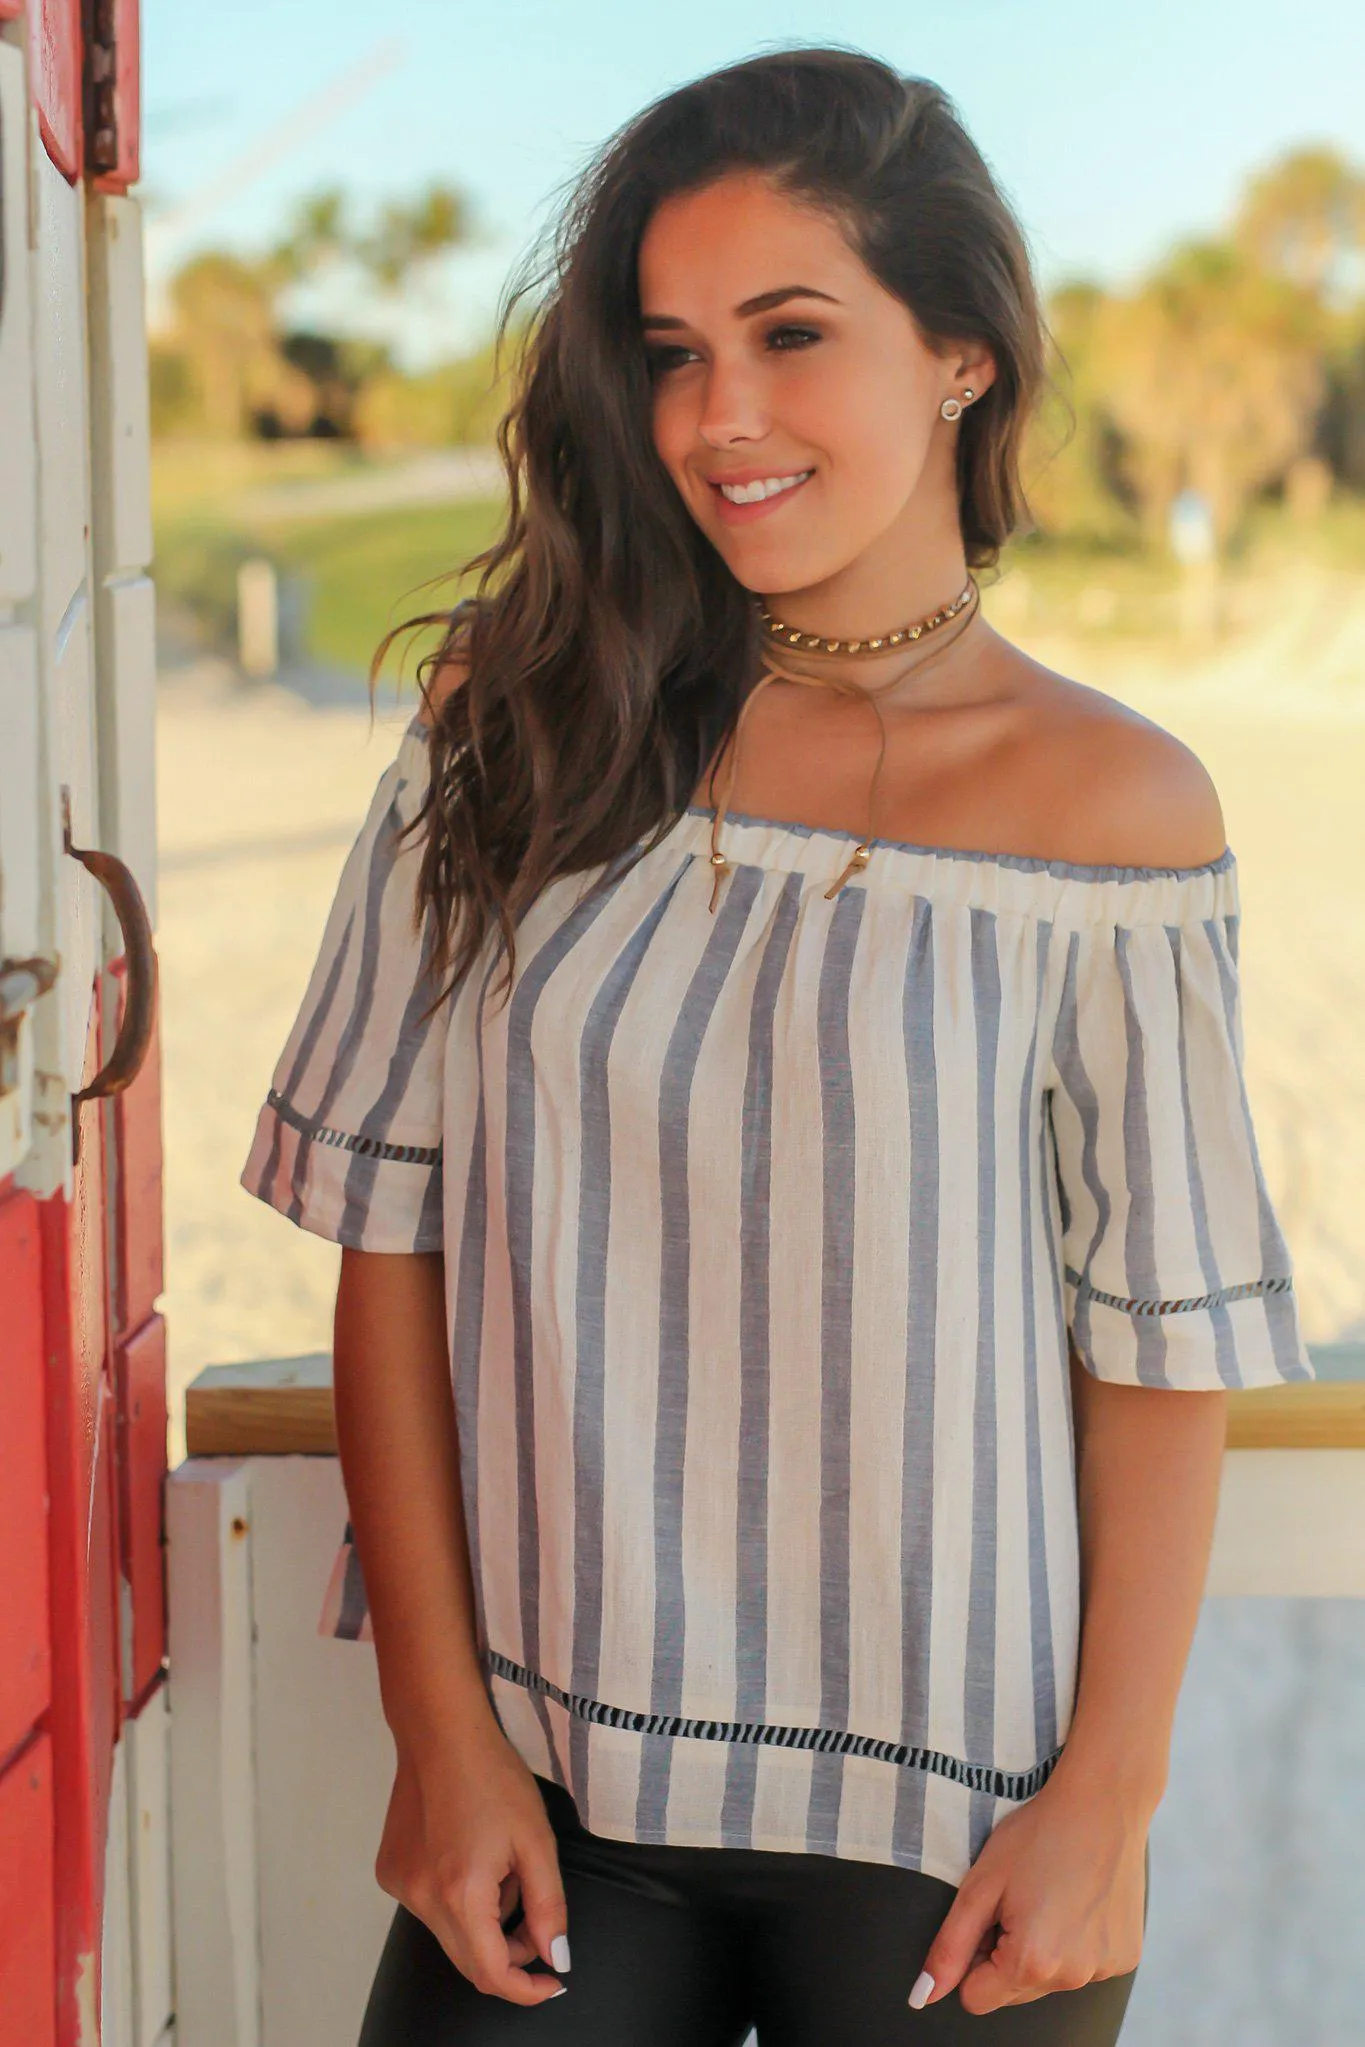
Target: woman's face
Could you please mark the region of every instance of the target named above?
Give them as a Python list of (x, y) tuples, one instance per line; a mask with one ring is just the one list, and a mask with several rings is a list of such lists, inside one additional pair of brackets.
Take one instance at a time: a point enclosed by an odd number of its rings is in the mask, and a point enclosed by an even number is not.
[[(643, 235), (638, 270), (645, 343), (651, 359), (654, 445), (689, 511), (743, 586), (764, 594), (810, 589), (883, 545), (959, 535), (952, 425), (939, 416), (941, 399), (970, 385), (979, 398), (994, 370), (975, 348), (938, 355), (926, 345), (907, 306), (878, 282), (828, 217), (783, 195), (759, 172), (741, 172), (660, 203)], [(720, 487), (782, 485), (760, 500), (736, 503)]]

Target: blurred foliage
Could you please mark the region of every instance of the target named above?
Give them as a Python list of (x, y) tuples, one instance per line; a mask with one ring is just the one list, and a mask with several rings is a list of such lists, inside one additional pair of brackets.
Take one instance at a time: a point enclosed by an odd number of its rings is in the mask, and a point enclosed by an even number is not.
[(1022, 466), (1025, 487), (1040, 531), (1110, 544), (1131, 543), (1137, 536), (1136, 500), (1123, 471), (1124, 444), (1109, 404), (1099, 325), (1108, 300), (1100, 285), (1079, 280), (1054, 292), (1047, 309), (1056, 355), (1052, 379), (1028, 432)]
[(1219, 548), (1225, 547), (1254, 496), (1265, 486), (1282, 481), (1294, 457), (1310, 451), (1325, 391), (1325, 330), (1321, 306), (1308, 292), (1274, 275), (1225, 242), (1182, 245), (1129, 299), (1107, 301), (1097, 322), (1109, 409), (1124, 444), (1123, 462), (1149, 540), (1160, 543), (1174, 498), (1186, 486), (1199, 491), (1208, 503)]
[(492, 343), (475, 354), (409, 376), (387, 365), (367, 381), (359, 397), (353, 418), (357, 437), (365, 446), (377, 449), (402, 449), (491, 444), (497, 424), (507, 404), (508, 369), (496, 376)]
[(1052, 389), (1031, 425), (1024, 461), (1024, 482), (1040, 533), (1094, 546), (1164, 546), (1171, 503), (1187, 487), (1207, 498), (1220, 551), (1227, 552), (1259, 501), (1311, 492), (1319, 475), (1351, 492), (1365, 488), (1365, 173), (1332, 149), (1293, 150), (1249, 180), (1226, 236), (1183, 243), (1126, 293), (1080, 279), (1053, 292), (1046, 311), (1055, 347)]
[(386, 201), (369, 227), (354, 220), (349, 199), (342, 189), (331, 186), (300, 200), (289, 225), (268, 259), (290, 283), (305, 281), (325, 269), (342, 264), (356, 265), (371, 284), (386, 292), (398, 291), (423, 264), (469, 242), (472, 231), (468, 202), (458, 191), (439, 183), (431, 183), (413, 202)]
[(212, 249), (190, 258), (171, 283), (172, 329), (151, 341), (152, 432), (159, 438), (177, 434), (223, 438), (357, 438), (355, 415), (359, 395), (376, 379), (394, 375), (387, 350), (372, 342), (291, 330), (286, 312), (289, 291), (330, 271), (347, 270), (372, 294), (397, 295), (430, 263), (471, 237), (467, 202), (456, 190), (434, 183), (411, 202), (389, 201), (368, 226), (353, 220), (345, 194), (331, 188), (302, 199), (278, 242), (255, 259)]
[(1365, 250), (1365, 185), (1359, 172), (1336, 151), (1322, 146), (1296, 150), (1247, 182), (1233, 225), (1233, 237), (1261, 266), (1299, 286), (1327, 304), (1351, 295), (1351, 272)]

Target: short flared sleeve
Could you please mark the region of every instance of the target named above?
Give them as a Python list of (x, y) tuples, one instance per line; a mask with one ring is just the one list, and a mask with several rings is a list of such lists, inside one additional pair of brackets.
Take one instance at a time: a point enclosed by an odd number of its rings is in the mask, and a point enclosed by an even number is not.
[(445, 1003), (431, 1010), (434, 988), (424, 970), (430, 921), (418, 915), (416, 884), (421, 855), (419, 834), (404, 831), (418, 816), (429, 778), (427, 729), (415, 718), (406, 730), (395, 759), (379, 780), (362, 828), (346, 860), (300, 1009), (276, 1066), (241, 1180), (246, 1189), (302, 1228), (351, 1248), (384, 1252), (432, 1252), (442, 1249), (442, 1074)]
[(1061, 1217), (1065, 1300), (1072, 1341), (1084, 1368), (1101, 1380), (1189, 1390), (1264, 1386), (1314, 1377), (1300, 1329), (1290, 1252), (1267, 1190), (1244, 1078), (1236, 870), (1230, 850), (1206, 870), (1132, 871), (1131, 918), (1097, 919), (1062, 935), (1065, 955), (1052, 1051), (1049, 1100)]

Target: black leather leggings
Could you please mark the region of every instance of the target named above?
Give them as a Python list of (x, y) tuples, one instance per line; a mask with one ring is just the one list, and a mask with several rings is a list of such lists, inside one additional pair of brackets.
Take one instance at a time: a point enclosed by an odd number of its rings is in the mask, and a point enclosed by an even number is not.
[(973, 2043), (973, 2047), (1111, 2047), (1119, 2034), (1134, 1979), (1133, 1972), (981, 2016), (965, 2012), (955, 1991), (921, 2012), (909, 2009), (907, 1996), (956, 1892), (941, 1879), (893, 1866), (805, 1853), (618, 1842), (586, 1832), (567, 1791), (537, 1777), (558, 1842), (572, 1957), (567, 1994), (530, 2009), (479, 1991), (456, 1969), (431, 1931), (402, 1905), (397, 1908), (372, 1986), (358, 2047), (497, 2047), (522, 2040), (550, 2047), (740, 2047), (754, 2027), (761, 2047), (931, 2047), (931, 2043)]

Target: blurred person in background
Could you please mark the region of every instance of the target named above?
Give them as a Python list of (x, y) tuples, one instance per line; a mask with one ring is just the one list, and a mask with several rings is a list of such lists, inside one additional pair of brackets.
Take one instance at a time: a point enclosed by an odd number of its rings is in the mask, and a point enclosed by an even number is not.
[(398, 1904), (364, 2018), (362, 2047), (522, 2038), (521, 2008), (556, 2001), (537, 2037), (598, 2047), (801, 2047), (928, 2038), (1098, 2047), (1117, 2038), (1143, 1946), (1148, 1842), (1212, 1539), (1228, 1390), (1309, 1377), (1287, 1247), (1268, 1199), (1242, 1078), (1236, 865), (1210, 776), (1183, 742), (1107, 695), (1040, 665), (984, 622), (978, 580), (1025, 517), (1018, 449), (1046, 382), (1046, 336), (1024, 235), (947, 95), (850, 50), (797, 47), (728, 66), (649, 105), (600, 151), (503, 313), (536, 299), (500, 444), (512, 490), (505, 528), (423, 667), (422, 700), (352, 852), (242, 1178), (252, 1193), (345, 1248), (335, 1321), (336, 1428), (351, 1512), (324, 1629), (373, 1639), (398, 1768), (375, 1874)]

